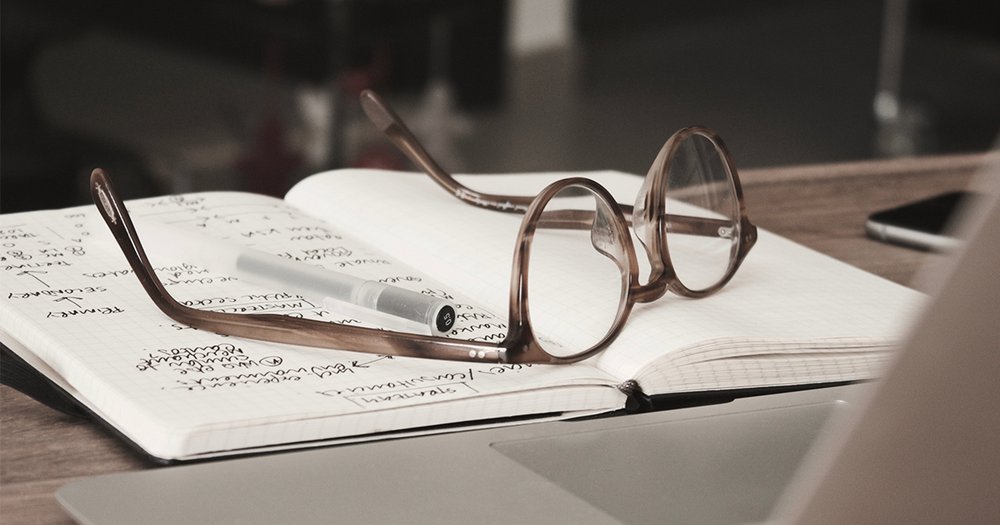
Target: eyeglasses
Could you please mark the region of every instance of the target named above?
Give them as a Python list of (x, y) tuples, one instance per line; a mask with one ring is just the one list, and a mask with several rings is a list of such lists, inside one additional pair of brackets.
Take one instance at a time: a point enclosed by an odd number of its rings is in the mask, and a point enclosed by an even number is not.
[[(233, 314), (196, 309), (179, 304), (166, 290), (150, 264), (126, 208), (103, 170), (95, 169), (90, 177), (93, 200), (146, 293), (163, 313), (182, 324), (220, 334), (281, 343), (411, 357), (479, 362), (564, 364), (583, 360), (603, 350), (618, 336), (635, 304), (654, 301), (670, 291), (685, 297), (700, 298), (718, 291), (731, 279), (756, 240), (756, 227), (748, 221), (740, 183), (729, 153), (719, 137), (704, 127), (688, 127), (673, 134), (661, 149), (642, 184), (634, 207), (618, 204), (605, 187), (590, 179), (578, 177), (562, 179), (547, 186), (535, 197), (488, 194), (468, 188), (438, 166), (394, 112), (374, 92), (365, 91), (360, 104), (374, 124), (437, 183), (463, 202), (491, 210), (524, 214), (515, 248), (510, 288), (508, 332), (500, 344), (389, 331), (272, 314)], [(649, 262), (649, 277), (640, 284), (639, 265), (630, 227), (643, 247)]]

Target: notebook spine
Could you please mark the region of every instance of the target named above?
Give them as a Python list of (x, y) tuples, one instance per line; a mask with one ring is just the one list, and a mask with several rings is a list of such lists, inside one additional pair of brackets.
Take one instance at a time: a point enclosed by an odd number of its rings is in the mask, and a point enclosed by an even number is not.
[(51, 408), (68, 415), (81, 418), (88, 418), (90, 414), (72, 396), (56, 385), (26, 362), (5, 345), (0, 342), (0, 384), (9, 386), (25, 394), (39, 402)]
[(643, 392), (637, 381), (633, 379), (628, 379), (616, 387), (627, 396), (625, 406), (625, 410), (630, 413), (636, 413), (650, 411), (653, 405), (651, 398)]

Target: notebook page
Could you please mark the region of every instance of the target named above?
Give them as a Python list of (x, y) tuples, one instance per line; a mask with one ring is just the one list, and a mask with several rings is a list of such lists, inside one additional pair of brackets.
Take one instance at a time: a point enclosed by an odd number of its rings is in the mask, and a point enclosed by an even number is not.
[[(353, 222), (357, 232), (388, 253), (406, 260), (437, 280), (450, 283), (488, 309), (505, 317), (508, 311), (512, 258), (523, 214), (493, 212), (465, 204), (435, 184), (426, 174), (373, 170), (338, 170), (312, 176), (299, 183), (286, 196), (287, 201), (332, 223)], [(473, 188), (495, 193), (534, 196), (551, 181), (580, 174), (570, 173), (458, 177)], [(328, 206), (323, 203), (336, 202), (338, 206)]]
[[(660, 390), (667, 383), (654, 381), (653, 364), (663, 360), (663, 370), (674, 365), (662, 357), (669, 353), (687, 354), (712, 361), (712, 353), (701, 356), (702, 346), (721, 341), (727, 357), (771, 353), (766, 344), (773, 342), (787, 349), (820, 343), (826, 350), (848, 349), (859, 340), (863, 346), (883, 349), (899, 335), (921, 295), (764, 231), (759, 241), (736, 276), (722, 291), (706, 299), (691, 300), (668, 294), (653, 304), (637, 305), (618, 340), (594, 360), (598, 367), (623, 380), (639, 376), (644, 369), (646, 382)], [(512, 256), (521, 215), (492, 212), (464, 204), (433, 183), (426, 175), (367, 170), (344, 170), (312, 176), (291, 191), (287, 199), (334, 222), (361, 216), (365, 235), (389, 253), (402, 254), (440, 280), (450, 282), (495, 311), (503, 311), (507, 305)], [(502, 194), (534, 195), (549, 182), (567, 176), (585, 176), (598, 180), (621, 202), (632, 203), (642, 179), (636, 176), (611, 172), (459, 176), (460, 181), (478, 190)], [(695, 373), (702, 380), (684, 382), (684, 389), (714, 387), (748, 381), (802, 382), (805, 377), (776, 369), (763, 379), (737, 373), (727, 378)], [(567, 304), (567, 325), (586, 318), (587, 304)], [(878, 365), (851, 362), (846, 366), (860, 369), (856, 375), (871, 377)], [(336, 199), (338, 206), (320, 210), (325, 199)], [(873, 359), (882, 363), (884, 355)]]
[[(909, 321), (923, 302), (924, 295), (846, 264), (765, 231), (760, 231), (758, 242), (731, 283), (718, 294), (699, 300), (672, 299), (638, 307), (633, 311), (636, 329), (623, 332), (620, 342), (633, 363), (615, 362), (604, 366), (616, 366), (620, 373), (632, 373), (653, 391), (670, 392), (729, 387), (738, 383), (748, 386), (865, 379), (877, 377), (889, 358), (889, 353), (908, 327)], [(659, 359), (653, 350), (664, 336), (680, 349), (668, 359)], [(651, 327), (659, 317), (671, 325), (657, 334)], [(703, 372), (706, 367), (714, 368), (711, 374)], [(708, 339), (695, 335), (712, 333)]]
[[(215, 335), (181, 325), (164, 316), (144, 293), (92, 207), (0, 216), (2, 294), (0, 310), (4, 330), (31, 350), (151, 455), (168, 458), (207, 452), (199, 447), (255, 446), (391, 430), (400, 425), (416, 427), (515, 414), (529, 406), (513, 395), (507, 405), (502, 394), (566, 384), (611, 384), (603, 374), (588, 366), (558, 368), (475, 365), (278, 345)], [(221, 242), (233, 242), (353, 275), (452, 298), (462, 313), (455, 330), (470, 338), (493, 339), (498, 329), (493, 315), (406, 265), (373, 250), (341, 230), (310, 217), (279, 200), (247, 194), (207, 193), (135, 201), (128, 204), (132, 214), (217, 236)], [(158, 274), (173, 297), (188, 305), (220, 311), (274, 313), (359, 324), (355, 319), (336, 319), (313, 298), (249, 284), (190, 263), (176, 247), (146, 246)], [(568, 396), (536, 392), (537, 406), (579, 408), (593, 393)], [(454, 399), (490, 399), (494, 401), (463, 403), (462, 410), (448, 410), (445, 405)], [(355, 417), (351, 424), (337, 425), (336, 416), (383, 413), (380, 417)], [(419, 411), (395, 410), (430, 403), (438, 408)]]

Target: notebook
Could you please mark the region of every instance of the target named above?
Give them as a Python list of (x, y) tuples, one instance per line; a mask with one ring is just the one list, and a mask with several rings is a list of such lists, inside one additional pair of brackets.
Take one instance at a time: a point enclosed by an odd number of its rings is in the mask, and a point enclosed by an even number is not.
[[(653, 304), (637, 306), (616, 342), (598, 356), (575, 365), (474, 365), (264, 343), (193, 330), (164, 316), (144, 292), (92, 206), (0, 216), (0, 236), (5, 246), (0, 268), (0, 340), (143, 453), (159, 461), (181, 461), (551, 419), (564, 419), (642, 408), (691, 396), (730, 398), (749, 392), (869, 379), (878, 376), (922, 295), (764, 231), (736, 277), (718, 294), (696, 301), (668, 295)], [(458, 201), (421, 174), (368, 170), (342, 170), (309, 176), (280, 199), (244, 193), (198, 193), (129, 201), (132, 216), (298, 261), (448, 299), (459, 309), (451, 337), (496, 342), (504, 337), (512, 255), (521, 216), (481, 210)], [(357, 325), (361, 320), (336, 314), (312, 297), (275, 287), (262, 287), (193, 263), (181, 244), (146, 243), (151, 260), (170, 293), (187, 305), (220, 311), (280, 313)], [(485, 191), (531, 195), (565, 173), (469, 176), (463, 182)], [(616, 172), (591, 172), (622, 202), (632, 201), (642, 179)], [(586, 322), (587, 303), (566, 304), (565, 323)]]
[(218, 522), (262, 523), (397, 522), (466, 523), (556, 522), (563, 523), (992, 523), (1000, 514), (995, 492), (1000, 483), (1000, 454), (994, 440), (1000, 429), (996, 376), (1000, 368), (999, 281), (994, 273), (1000, 252), (1000, 178), (994, 177), (993, 201), (972, 229), (975, 233), (927, 308), (914, 321), (906, 343), (880, 382), (751, 397), (717, 405), (579, 421), (564, 421), (347, 446), (96, 477), (73, 482), (59, 489), (57, 496), (70, 515), (81, 522), (100, 524), (132, 523), (152, 517), (171, 523)]

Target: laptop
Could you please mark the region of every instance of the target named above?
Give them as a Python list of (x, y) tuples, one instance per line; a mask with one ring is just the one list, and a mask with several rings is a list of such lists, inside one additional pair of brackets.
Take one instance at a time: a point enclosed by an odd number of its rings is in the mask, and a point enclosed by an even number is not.
[[(582, 421), (565, 421), (386, 441), (102, 476), (75, 481), (58, 489), (57, 498), (71, 517), (83, 523), (104, 524), (147, 522), (192, 523), (370, 523), (401, 522), (464, 523), (665, 523), (830, 522), (835, 523), (1000, 522), (1000, 449), (992, 442), (1000, 433), (1000, 288), (1000, 200), (992, 198), (970, 227), (973, 234), (883, 381), (746, 398), (722, 404)], [(1000, 177), (993, 176), (993, 194), (1000, 193)]]

